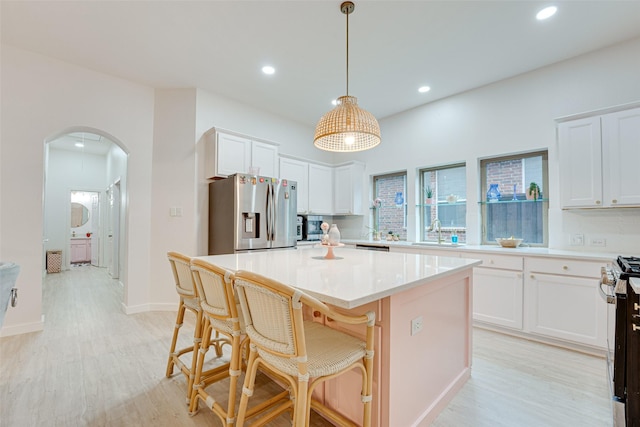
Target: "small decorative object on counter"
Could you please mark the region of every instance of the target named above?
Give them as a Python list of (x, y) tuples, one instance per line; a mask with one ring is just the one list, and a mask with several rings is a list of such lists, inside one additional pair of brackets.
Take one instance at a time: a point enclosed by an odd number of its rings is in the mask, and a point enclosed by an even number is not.
[(498, 188), (498, 184), (490, 184), (490, 188), (487, 192), (487, 201), (490, 202), (496, 202), (500, 200), (500, 196), (501, 196), (500, 192)]
[(332, 246), (338, 246), (340, 242), (340, 237), (341, 239), (340, 232), (336, 224), (331, 224), (331, 226), (328, 232), (328, 244)]
[(389, 231), (386, 237), (387, 242), (388, 241), (392, 241), (393, 239), (393, 235), (394, 235), (393, 231)]
[(376, 231), (375, 231), (372, 233), (372, 237), (374, 241), (380, 241), (381, 239), (380, 232)]
[(329, 244), (328, 239), (329, 239), (328, 232), (329, 228), (329, 224), (325, 222), (323, 222), (320, 227), (323, 233), (322, 237), (321, 238), (321, 244), (326, 245), (328, 245)]
[(514, 184), (513, 187), (513, 195), (512, 200), (518, 200), (516, 190), (517, 192), (517, 184)]
[(457, 232), (455, 229), (452, 233), (451, 238), (451, 243), (453, 244), (457, 244), (458, 242), (458, 237)]
[(451, 204), (454, 203), (456, 203), (458, 199), (458, 196), (454, 195), (455, 194), (450, 194), (450, 195), (446, 197), (447, 202)]
[(399, 234), (395, 234), (393, 237), (393, 241), (399, 241)]

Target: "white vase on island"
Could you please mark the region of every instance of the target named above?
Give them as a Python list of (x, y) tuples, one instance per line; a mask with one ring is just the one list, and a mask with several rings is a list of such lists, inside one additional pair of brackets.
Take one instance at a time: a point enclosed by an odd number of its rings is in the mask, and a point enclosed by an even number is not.
[(330, 228), (328, 232), (328, 244), (332, 246), (337, 246), (339, 245), (341, 236), (340, 237), (340, 232), (336, 224), (331, 224)]

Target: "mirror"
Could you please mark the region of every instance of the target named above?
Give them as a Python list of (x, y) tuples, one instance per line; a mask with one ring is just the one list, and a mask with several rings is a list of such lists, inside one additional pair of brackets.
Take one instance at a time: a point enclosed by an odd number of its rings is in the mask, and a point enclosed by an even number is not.
[(86, 224), (89, 218), (89, 213), (88, 208), (81, 204), (82, 203), (72, 202), (71, 205), (71, 227), (76, 228)]

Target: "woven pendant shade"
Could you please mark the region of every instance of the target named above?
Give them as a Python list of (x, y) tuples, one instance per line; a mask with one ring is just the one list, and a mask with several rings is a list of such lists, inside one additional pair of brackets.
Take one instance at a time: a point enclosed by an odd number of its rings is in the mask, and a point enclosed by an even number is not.
[(356, 98), (349, 95), (349, 15), (354, 11), (355, 5), (350, 1), (345, 1), (340, 6), (341, 12), (346, 15), (346, 33), (347, 37), (346, 52), (346, 95), (338, 98), (334, 109), (325, 114), (317, 124), (314, 137), (314, 144), (317, 148), (333, 152), (355, 152), (370, 149), (380, 144), (381, 140), (379, 124), (373, 114), (358, 107)]
[(369, 149), (378, 145), (381, 141), (379, 124), (374, 116), (369, 112), (358, 107), (356, 98), (351, 96), (343, 96), (338, 98), (336, 107), (324, 115), (317, 124), (314, 139), (314, 145), (318, 148), (329, 151), (338, 152), (355, 152)]

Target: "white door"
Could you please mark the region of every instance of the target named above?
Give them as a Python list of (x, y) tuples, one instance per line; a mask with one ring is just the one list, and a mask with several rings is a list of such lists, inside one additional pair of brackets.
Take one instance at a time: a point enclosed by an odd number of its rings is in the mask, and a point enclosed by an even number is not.
[(99, 213), (99, 194), (94, 192), (91, 196), (91, 219), (92, 223), (91, 230), (92, 230), (90, 247), (91, 249), (91, 265), (95, 266), (99, 266), (99, 232), (100, 228)]
[(109, 187), (108, 196), (108, 215), (109, 219), (107, 235), (107, 251), (108, 257), (107, 261), (108, 271), (112, 278), (119, 278), (119, 239), (120, 217), (120, 182), (119, 181)]

